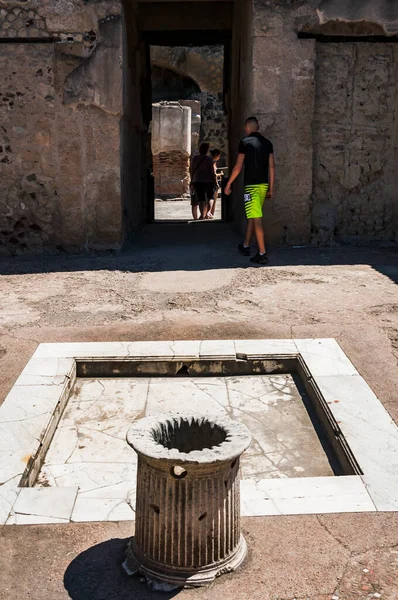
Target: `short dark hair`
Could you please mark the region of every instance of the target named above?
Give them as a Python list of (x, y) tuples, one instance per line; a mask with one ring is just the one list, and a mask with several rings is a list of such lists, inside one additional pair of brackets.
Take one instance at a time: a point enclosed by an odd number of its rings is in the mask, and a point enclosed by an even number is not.
[(213, 158), (216, 156), (220, 155), (221, 157), (221, 150), (220, 150), (217, 148), (216, 148), (212, 150), (211, 151), (210, 153)]
[(201, 144), (199, 148), (199, 153), (203, 155), (205, 155), (208, 153), (210, 146), (210, 144), (206, 142), (205, 142)]
[(258, 121), (257, 117), (253, 116), (249, 117), (245, 120), (245, 125), (251, 123), (256, 124), (257, 126), (259, 125), (259, 121)]

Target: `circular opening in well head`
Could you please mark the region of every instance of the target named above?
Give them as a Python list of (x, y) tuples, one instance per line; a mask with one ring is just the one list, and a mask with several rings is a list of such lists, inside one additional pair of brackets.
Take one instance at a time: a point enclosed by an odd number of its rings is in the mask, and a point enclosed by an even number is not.
[(227, 433), (224, 428), (212, 422), (205, 418), (169, 418), (160, 423), (152, 431), (154, 440), (159, 444), (170, 450), (175, 449), (182, 453), (189, 453), (193, 451), (198, 451), (206, 449), (210, 449), (223, 443), (227, 437)]

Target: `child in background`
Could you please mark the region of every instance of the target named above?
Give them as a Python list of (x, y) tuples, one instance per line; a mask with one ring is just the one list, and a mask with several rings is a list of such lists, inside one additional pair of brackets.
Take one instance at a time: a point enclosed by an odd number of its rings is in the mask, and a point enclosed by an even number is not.
[(217, 163), (221, 157), (221, 151), (218, 149), (213, 149), (210, 153), (213, 160), (214, 169), (215, 177), (215, 187), (214, 191), (213, 196), (209, 203), (209, 210), (207, 214), (207, 219), (213, 219), (215, 214), (216, 204), (218, 197), (220, 186), (220, 178), (222, 177), (217, 175)]

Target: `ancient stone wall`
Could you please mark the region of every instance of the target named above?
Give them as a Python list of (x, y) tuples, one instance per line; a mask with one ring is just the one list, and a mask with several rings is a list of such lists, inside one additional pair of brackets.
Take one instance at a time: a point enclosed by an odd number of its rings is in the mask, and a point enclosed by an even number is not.
[(3, 7), (0, 3), (0, 27), (1, 37), (14, 38), (42, 38), (49, 37), (46, 24), (45, 18), (39, 14), (37, 8), (33, 6), (30, 8), (26, 2), (15, 3), (8, 3)]
[(388, 0), (369, 1), (329, 0), (297, 2), (254, 0), (252, 50), (252, 110), (259, 116), (263, 132), (274, 144), (277, 172), (275, 194), (271, 203), (266, 203), (264, 223), (268, 240), (275, 243), (331, 243), (337, 238), (343, 240), (394, 238), (398, 229), (397, 180), (397, 87), (396, 44), (388, 44), (388, 36), (382, 44), (366, 43), (316, 44), (315, 39), (303, 39), (299, 34), (354, 36), (395, 34), (398, 30), (398, 5)]
[[(228, 138), (227, 117), (224, 106), (223, 86), (224, 53), (223, 46), (207, 46), (187, 48), (183, 47), (171, 47), (153, 46), (151, 50), (151, 61), (154, 66), (163, 67), (181, 75), (190, 77), (200, 88), (200, 92), (192, 91), (187, 99), (201, 100), (202, 108), (202, 117), (200, 142), (209, 142), (212, 148), (219, 147), (223, 152), (228, 152)], [(163, 100), (171, 100), (175, 99), (168, 96), (169, 91), (165, 82)], [(157, 88), (157, 96), (159, 96), (159, 81), (155, 81)]]
[(23, 2), (0, 2), (0, 36), (7, 38), (53, 38), (54, 43), (0, 43), (0, 68), (2, 75), (2, 91), (0, 105), (0, 252), (4, 255), (47, 249), (66, 249), (90, 247), (118, 247), (122, 238), (122, 224), (120, 182), (120, 120), (122, 112), (122, 31), (121, 7), (118, 2), (85, 3), (81, 0), (52, 2), (27, 1)]
[(312, 174), (313, 151), (312, 146), (312, 125), (314, 105), (315, 39), (298, 39), (295, 24), (298, 17), (309, 12), (310, 6), (306, 3), (302, 3), (277, 1), (270, 3), (265, 0), (254, 0), (254, 21), (252, 45), (253, 50), (252, 67), (253, 72), (252, 97), (252, 110), (259, 118), (262, 132), (273, 142), (277, 169), (275, 195), (272, 201), (266, 203), (264, 221), (267, 239), (273, 243), (303, 244), (310, 241)]
[[(6, 255), (45, 249), (118, 248), (126, 231), (132, 232), (149, 217), (150, 153), (147, 130), (150, 120), (149, 54), (140, 36), (137, 3), (127, 0), (0, 0), (0, 69), (2, 80), (0, 103), (0, 253)], [(264, 221), (268, 241), (275, 243), (328, 243), (339, 240), (397, 239), (398, 224), (397, 187), (398, 130), (397, 125), (397, 44), (390, 43), (388, 35), (398, 35), (398, 3), (391, 0), (272, 0), (236, 0), (231, 53), (231, 85), (227, 99), (230, 117), (229, 129), (235, 154), (245, 118), (252, 113), (258, 114), (263, 132), (274, 143), (277, 173), (274, 199), (266, 204)], [(199, 85), (203, 116), (202, 138), (225, 150), (227, 143), (223, 97), (222, 55), (214, 47), (169, 50), (164, 62), (159, 54), (154, 63), (191, 77)], [(319, 44), (313, 39), (300, 39), (300, 35), (384, 35), (384, 43)], [(237, 182), (226, 212), (241, 228), (244, 224), (241, 190)], [(126, 28), (123, 22), (122, 3), (125, 8)]]
[(398, 48), (396, 44), (353, 43), (317, 44), (316, 97), (314, 127), (314, 159), (313, 216), (314, 241), (323, 244), (337, 239), (348, 241), (365, 239), (392, 238), (394, 234), (394, 204), (398, 209), (397, 176), (398, 154), (398, 138), (396, 125), (398, 121)]

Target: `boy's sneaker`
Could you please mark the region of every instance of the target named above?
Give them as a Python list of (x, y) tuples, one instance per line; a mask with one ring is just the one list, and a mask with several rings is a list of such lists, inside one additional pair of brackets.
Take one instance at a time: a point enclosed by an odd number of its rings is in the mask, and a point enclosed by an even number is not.
[(250, 259), (251, 262), (261, 265), (266, 265), (268, 262), (268, 257), (267, 253), (260, 255), (262, 254), (258, 253), (256, 255), (251, 258)]
[(250, 256), (250, 247), (246, 247), (242, 244), (239, 244), (238, 246), (238, 250), (245, 256)]

